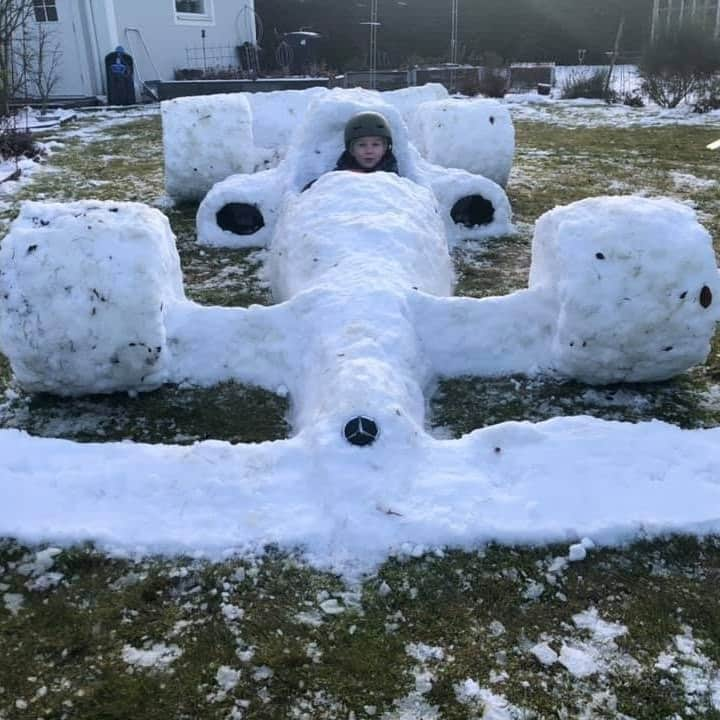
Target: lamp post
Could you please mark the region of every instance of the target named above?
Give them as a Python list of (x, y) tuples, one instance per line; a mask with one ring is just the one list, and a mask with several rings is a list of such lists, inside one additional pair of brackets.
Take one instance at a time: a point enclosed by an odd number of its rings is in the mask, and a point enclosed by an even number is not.
[(376, 85), (377, 53), (377, 29), (380, 24), (378, 21), (378, 0), (371, 0), (370, 22), (360, 23), (369, 25), (370, 32), (369, 53), (369, 65), (370, 85), (371, 89), (375, 89)]
[(450, 62), (453, 64), (457, 64), (458, 47), (457, 49), (458, 41), (458, 4), (459, 0), (452, 0), (451, 13), (451, 29), (450, 52)]
[(459, 0), (452, 0), (451, 5), (451, 28), (450, 51), (450, 61), (451, 65), (450, 74), (450, 90), (455, 90), (455, 65), (457, 65), (458, 55), (458, 6)]

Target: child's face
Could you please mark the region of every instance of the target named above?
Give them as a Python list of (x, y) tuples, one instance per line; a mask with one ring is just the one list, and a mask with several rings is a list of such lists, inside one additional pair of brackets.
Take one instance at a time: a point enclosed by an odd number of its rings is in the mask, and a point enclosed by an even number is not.
[(349, 152), (360, 166), (365, 169), (369, 169), (375, 166), (381, 160), (387, 149), (387, 142), (385, 138), (377, 136), (369, 136), (360, 138), (352, 142)]

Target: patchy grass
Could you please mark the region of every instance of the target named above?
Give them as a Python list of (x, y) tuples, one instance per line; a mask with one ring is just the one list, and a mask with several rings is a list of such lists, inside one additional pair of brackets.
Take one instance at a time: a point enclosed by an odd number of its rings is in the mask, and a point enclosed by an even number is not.
[[(40, 553), (7, 540), (0, 548), (0, 688), (0, 717), (117, 718), (323, 718), (356, 717), (469, 719), (482, 716), (483, 701), (463, 702), (456, 689), (469, 680), (507, 700), (523, 718), (581, 717), (584, 708), (595, 707), (592, 718), (627, 716), (645, 720), (677, 716), (718, 717), (711, 698), (713, 683), (720, 682), (720, 612), (715, 596), (720, 574), (720, 546), (717, 541), (680, 537), (667, 540), (643, 541), (619, 550), (591, 550), (585, 561), (568, 563), (565, 546), (537, 549), (490, 546), (474, 552), (452, 552), (389, 560), (374, 577), (347, 588), (337, 577), (307, 568), (297, 558), (275, 552), (212, 563), (184, 558), (112, 559), (89, 546)], [(422, 715), (419, 710), (435, 707), (438, 715)], [(539, 647), (551, 652), (543, 664)]]
[(288, 435), (287, 416), (289, 409), (286, 399), (259, 388), (228, 382), (209, 388), (181, 388), (169, 385), (156, 391), (133, 396), (119, 393), (78, 398), (64, 398), (43, 394), (30, 395), (20, 392), (0, 407), (0, 421), (6, 427), (17, 427), (38, 436), (67, 438), (83, 442), (133, 440), (138, 442), (187, 444), (206, 439), (216, 439), (232, 442), (259, 442), (284, 438)]

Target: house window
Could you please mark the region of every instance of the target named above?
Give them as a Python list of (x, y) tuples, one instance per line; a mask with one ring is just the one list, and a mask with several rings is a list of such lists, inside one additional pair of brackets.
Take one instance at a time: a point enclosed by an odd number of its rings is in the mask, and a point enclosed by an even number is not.
[(54, 22), (58, 21), (58, 15), (56, 5), (56, 0), (33, 0), (33, 5), (35, 20), (39, 22)]
[(213, 23), (213, 13), (212, 0), (173, 0), (174, 4), (176, 22), (183, 23)]

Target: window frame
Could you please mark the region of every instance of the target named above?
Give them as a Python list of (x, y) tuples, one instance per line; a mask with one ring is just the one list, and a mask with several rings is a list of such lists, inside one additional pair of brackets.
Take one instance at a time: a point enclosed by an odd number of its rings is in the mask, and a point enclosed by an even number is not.
[(171, 0), (174, 20), (177, 25), (215, 25), (214, 4), (213, 0), (200, 0), (203, 4), (204, 11), (201, 13), (182, 11), (177, 10), (177, 0)]
[[(59, 17), (56, 0), (33, 0), (33, 12), (36, 23), (55, 22), (59, 22)], [(55, 17), (49, 17), (52, 12)]]

